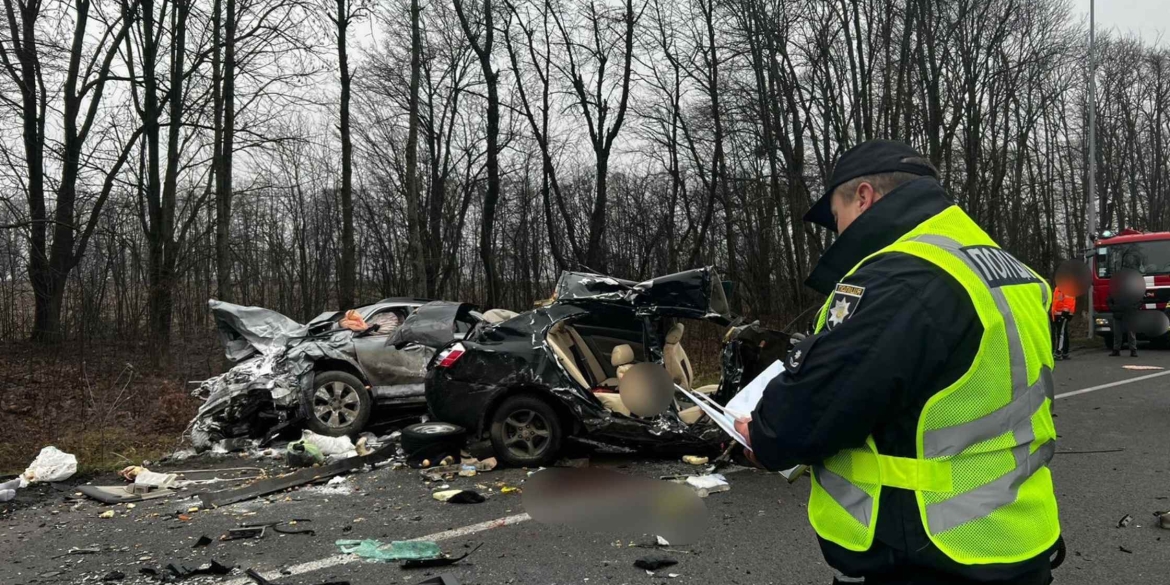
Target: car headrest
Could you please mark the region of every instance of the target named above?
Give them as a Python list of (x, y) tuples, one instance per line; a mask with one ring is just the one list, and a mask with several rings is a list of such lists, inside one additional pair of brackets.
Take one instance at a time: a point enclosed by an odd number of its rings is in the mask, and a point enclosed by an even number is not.
[(492, 309), (483, 313), (484, 320), (490, 324), (495, 324), (503, 322), (518, 316), (518, 313), (505, 309)]
[(611, 354), (611, 364), (616, 367), (632, 363), (635, 358), (634, 352), (631, 346), (627, 344), (615, 346)]
[(680, 342), (685, 331), (685, 326), (681, 323), (676, 323), (671, 328), (666, 335), (665, 342), (668, 344), (676, 344)]

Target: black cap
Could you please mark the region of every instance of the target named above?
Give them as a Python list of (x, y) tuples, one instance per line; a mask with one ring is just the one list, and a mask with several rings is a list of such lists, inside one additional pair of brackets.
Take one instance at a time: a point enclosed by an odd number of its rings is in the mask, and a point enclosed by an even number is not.
[[(836, 232), (836, 224), (831, 211), (831, 195), (836, 188), (849, 181), (859, 177), (888, 172), (904, 172), (937, 178), (937, 171), (928, 164), (923, 164), (926, 158), (910, 146), (902, 142), (885, 140), (871, 140), (854, 146), (842, 155), (835, 166), (825, 192), (803, 217), (804, 221), (821, 225)], [(907, 162), (908, 159), (917, 159), (923, 162)]]

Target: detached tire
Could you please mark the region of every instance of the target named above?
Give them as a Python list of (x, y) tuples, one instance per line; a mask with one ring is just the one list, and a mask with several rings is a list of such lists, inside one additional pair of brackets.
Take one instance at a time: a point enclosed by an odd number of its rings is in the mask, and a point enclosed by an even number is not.
[(554, 459), (560, 450), (563, 438), (562, 422), (556, 412), (546, 401), (532, 395), (516, 395), (505, 399), (494, 412), (491, 419), (489, 433), (492, 444), (498, 457), (508, 464), (517, 467), (537, 467), (548, 463)]
[(466, 432), (464, 428), (450, 423), (442, 422), (428, 422), (411, 425), (402, 429), (401, 444), (403, 450), (411, 461), (420, 462), (424, 459), (430, 459), (433, 465), (447, 455), (458, 457), (466, 439)]
[(317, 434), (334, 437), (355, 435), (363, 430), (370, 416), (373, 406), (373, 401), (369, 392), (361, 381), (349, 373), (338, 371), (319, 372), (315, 377), (312, 389), (302, 401), (302, 411), (305, 415), (306, 427)]

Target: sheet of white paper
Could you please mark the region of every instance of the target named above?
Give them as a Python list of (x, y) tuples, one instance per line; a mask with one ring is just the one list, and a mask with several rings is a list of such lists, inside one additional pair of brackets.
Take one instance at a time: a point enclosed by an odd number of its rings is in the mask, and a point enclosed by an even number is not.
[(727, 404), (724, 410), (733, 416), (740, 417), (750, 416), (759, 402), (765, 389), (770, 381), (781, 374), (784, 370), (784, 365), (780, 360), (776, 360), (758, 376), (750, 382), (735, 396)]
[(696, 405), (723, 430), (736, 441), (742, 445), (747, 446), (747, 440), (734, 429), (735, 417), (725, 413), (719, 405), (706, 395), (698, 393), (693, 393), (682, 388), (676, 385), (676, 389), (683, 393), (692, 402)]
[[(690, 400), (701, 408), (719, 427), (740, 444), (750, 449), (747, 440), (735, 430), (735, 422), (737, 418), (749, 416), (753, 412), (769, 382), (784, 371), (783, 363), (777, 360), (743, 388), (725, 407), (721, 407), (707, 396), (690, 392), (678, 387)], [(795, 481), (808, 467), (800, 465), (778, 472), (790, 482)]]

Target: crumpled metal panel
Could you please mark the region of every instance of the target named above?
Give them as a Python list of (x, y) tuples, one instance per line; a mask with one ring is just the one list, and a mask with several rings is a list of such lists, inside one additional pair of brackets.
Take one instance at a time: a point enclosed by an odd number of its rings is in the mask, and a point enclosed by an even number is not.
[(303, 336), (307, 333), (307, 327), (276, 311), (259, 307), (237, 305), (212, 299), (209, 305), (228, 359), (235, 363), (257, 354), (269, 354), (286, 346), (290, 340)]
[(367, 357), (363, 363), (368, 372), (377, 370), (381, 379), (376, 385), (393, 385), (417, 382), (423, 379), (429, 362), (436, 352), (434, 348), (422, 345), (410, 345), (398, 349), (377, 352), (376, 357)]
[(720, 276), (713, 267), (706, 267), (663, 276), (642, 282), (634, 282), (597, 274), (564, 271), (557, 282), (555, 302), (562, 303), (605, 302), (626, 304), (635, 308), (640, 315), (676, 316), (711, 320), (725, 324), (730, 323), (732, 318)]
[(434, 348), (442, 347), (455, 339), (455, 320), (463, 313), (471, 309), (469, 304), (444, 301), (433, 301), (419, 307), (395, 330), (389, 341), (390, 345), (399, 346), (414, 343)]

